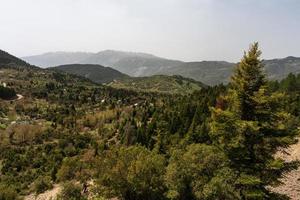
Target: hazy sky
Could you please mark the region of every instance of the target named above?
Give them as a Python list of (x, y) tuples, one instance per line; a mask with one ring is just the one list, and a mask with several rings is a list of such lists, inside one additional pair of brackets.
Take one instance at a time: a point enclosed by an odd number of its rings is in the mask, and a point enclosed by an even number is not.
[(0, 0), (0, 48), (18, 56), (24, 56), (53, 51), (81, 51), (96, 52), (107, 49), (152, 53), (164, 57), (189, 61), (198, 60), (218, 60), (237, 61), (241, 56), (243, 50), (248, 48), (249, 44), (254, 41), (259, 41), (262, 49), (264, 58), (284, 57), (289, 55), (300, 56), (300, 0)]

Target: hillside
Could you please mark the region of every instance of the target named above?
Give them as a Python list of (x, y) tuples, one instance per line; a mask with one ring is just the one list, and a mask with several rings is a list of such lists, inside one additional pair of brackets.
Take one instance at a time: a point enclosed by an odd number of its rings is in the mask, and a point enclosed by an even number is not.
[[(236, 65), (235, 63), (231, 63), (223, 61), (203, 61), (201, 62), (195, 62), (183, 63), (182, 65), (168, 69), (164, 69), (164, 70), (160, 72), (161, 74), (172, 75), (179, 75), (197, 80), (209, 85), (214, 85), (222, 83), (228, 83), (231, 76)], [(264, 60), (263, 63), (265, 66), (265, 70), (268, 76), (272, 80), (280, 80), (286, 77), (290, 73), (296, 73), (294, 74), (300, 73), (300, 58), (290, 56), (285, 58), (280, 59)]]
[(44, 68), (48, 67), (52, 67), (62, 65), (77, 63), (80, 63), (80, 61), (87, 58), (92, 55), (92, 53), (80, 52), (67, 52), (69, 53), (63, 52), (48, 52), (50, 53), (46, 53), (39, 55), (25, 57), (21, 58), (27, 61), (27, 62)]
[(105, 50), (97, 53), (84, 53), (80, 52), (76, 53), (64, 52), (56, 52), (33, 56), (26, 57), (22, 58), (30, 63), (38, 65), (44, 67), (49, 67), (66, 64), (71, 64), (75, 63), (84, 64), (98, 64), (104, 66), (111, 67), (123, 73), (127, 74), (131, 76), (143, 76), (152, 75), (159, 72), (163, 68), (167, 68), (176, 66), (182, 63), (181, 61), (178, 61), (161, 58), (150, 54), (142, 53), (129, 52), (109, 50)]
[(101, 64), (105, 66), (110, 66), (117, 70), (127, 74), (131, 76), (146, 76), (155, 74), (160, 72), (160, 69), (173, 67), (182, 63), (180, 61), (170, 60), (154, 56), (154, 55), (143, 53), (125, 52), (119, 51), (107, 50), (98, 53), (80, 62), (82, 63)]
[(263, 63), (265, 64), (265, 68), (268, 74), (270, 79), (275, 80), (280, 80), (286, 77), (289, 73), (293, 73), (296, 74), (300, 73), (300, 57), (296, 57), (290, 56), (285, 58), (279, 59), (265, 60)]
[(0, 66), (29, 66), (31, 65), (22, 60), (2, 50), (0, 50)]
[[(142, 53), (123, 52), (121, 51), (106, 50), (98, 53), (78, 53), (78, 56), (74, 53), (61, 52), (57, 53), (51, 53), (30, 57), (24, 57), (25, 60), (32, 64), (44, 64), (40, 66), (46, 66), (53, 65), (53, 63), (59, 64), (65, 64), (67, 58), (69, 63), (98, 64), (111, 67), (121, 72), (129, 75), (138, 77), (156, 75), (179, 75), (199, 81), (209, 85), (214, 85), (222, 83), (228, 83), (230, 77), (236, 64), (223, 61), (212, 61), (190, 62), (185, 62), (161, 58), (150, 54)], [(264, 62), (266, 71), (270, 79), (275, 80), (279, 80), (285, 77), (290, 73), (300, 73), (300, 58), (290, 56), (285, 58), (279, 59), (265, 60)]]
[(141, 77), (127, 78), (119, 80), (114, 81), (109, 84), (109, 86), (116, 88), (120, 88), (125, 89), (141, 91), (166, 93), (175, 94), (189, 94), (193, 92), (194, 91), (200, 90), (204, 87), (206, 87), (205, 85), (199, 82), (186, 78), (176, 75), (172, 76), (158, 75), (154, 75), (156, 76), (145, 77)]
[(68, 65), (63, 65), (51, 68), (48, 69), (51, 69), (63, 71), (67, 73), (76, 75), (84, 77), (91, 80), (92, 81), (98, 83), (107, 83), (117, 79), (128, 77), (128, 76), (120, 72), (109, 67), (104, 67), (100, 65), (86, 64), (72, 64)]
[(235, 65), (234, 63), (230, 63), (223, 61), (204, 61), (200, 62), (191, 62), (183, 63), (182, 65), (169, 69), (165, 69), (159, 73), (170, 75), (179, 75), (197, 80), (209, 85), (215, 85), (221, 83), (227, 83)]
[[(296, 169), (296, 162), (286, 163), (273, 157), (278, 150), (296, 142), (300, 112), (300, 75), (290, 74), (284, 81), (263, 82), (259, 62), (253, 55), (259, 55), (254, 50), (248, 51), (251, 58), (245, 59), (239, 67), (239, 73), (235, 73), (232, 89), (222, 85), (211, 87), (196, 81), (178, 76), (160, 76), (129, 78), (111, 83), (111, 87), (94, 83), (87, 79), (57, 70), (24, 67), (11, 67), (5, 64), (0, 70), (0, 81), (4, 87), (12, 89), (20, 98), (0, 98), (0, 193), (4, 199), (28, 199), (60, 195), (61, 199), (89, 199), (94, 198), (135, 200), (139, 199), (158, 200), (167, 200), (175, 194), (174, 199), (248, 199), (253, 197), (263, 199), (270, 194), (269, 186), (275, 185), (279, 179), (291, 170)], [(250, 98), (255, 102), (244, 101), (249, 97), (238, 96), (238, 91), (242, 94), (251, 94)], [(293, 179), (292, 190), (297, 191), (299, 181)], [(273, 199), (281, 199), (283, 192), (280, 188), (280, 194), (271, 194)], [(241, 184), (247, 188), (241, 191)], [(73, 71), (76, 66), (69, 66)], [(254, 82), (258, 88), (253, 87)], [(241, 103), (247, 102), (246, 106)]]

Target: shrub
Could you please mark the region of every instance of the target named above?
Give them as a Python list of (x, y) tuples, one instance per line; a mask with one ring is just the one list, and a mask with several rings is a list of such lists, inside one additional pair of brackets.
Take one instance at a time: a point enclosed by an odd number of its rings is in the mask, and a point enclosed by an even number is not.
[(82, 190), (81, 186), (73, 182), (67, 182), (63, 184), (63, 188), (61, 193), (58, 198), (60, 200), (85, 200), (86, 198), (81, 194), (81, 190)]
[(14, 89), (5, 87), (4, 86), (0, 86), (0, 98), (5, 99), (11, 99), (15, 97), (16, 95), (16, 93)]
[(51, 189), (52, 187), (51, 177), (47, 176), (43, 177), (40, 177), (36, 180), (34, 184), (34, 188), (37, 194), (38, 192), (38, 194), (42, 193), (47, 190)]

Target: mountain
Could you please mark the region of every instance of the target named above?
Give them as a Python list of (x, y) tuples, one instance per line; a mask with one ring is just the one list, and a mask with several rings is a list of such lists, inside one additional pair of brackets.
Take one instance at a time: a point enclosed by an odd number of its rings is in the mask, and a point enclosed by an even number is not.
[(189, 94), (197, 90), (201, 90), (202, 88), (206, 87), (203, 83), (196, 81), (195, 80), (176, 75), (172, 76), (160, 75), (153, 75), (155, 76), (145, 77), (132, 77), (114, 81), (109, 84), (108, 85), (115, 88), (121, 89), (125, 89), (138, 91), (149, 92), (154, 92), (174, 94)]
[(265, 65), (265, 67), (270, 79), (276, 80), (280, 80), (286, 77), (289, 73), (293, 73), (296, 74), (300, 73), (300, 58), (298, 57), (297, 57), (290, 56), (285, 58), (279, 59), (266, 60), (263, 62)]
[[(155, 200), (182, 197), (189, 199), (194, 197), (200, 199), (235, 199), (251, 197), (266, 197), (270, 194), (274, 195), (274, 199), (288, 199), (281, 195), (272, 193), (285, 191), (292, 187), (293, 196), (298, 196), (296, 180), (299, 174), (296, 169), (296, 162), (280, 155), (277, 160), (272, 157), (279, 147), (286, 147), (290, 144), (296, 142), (300, 113), (300, 76), (290, 75), (285, 81), (273, 82), (272, 91), (254, 95), (257, 105), (248, 112), (264, 114), (253, 121), (240, 119), (239, 99), (218, 98), (228, 90), (223, 86), (207, 87), (201, 83), (178, 76), (169, 77), (161, 75), (138, 78), (129, 78), (111, 83), (113, 87), (94, 83), (85, 78), (51, 69), (31, 68), (24, 64), (22, 68), (9, 66), (22, 66), (21, 60), (3, 52), (0, 62), (3, 61), (0, 71), (0, 82), (12, 91), (0, 91), (5, 96), (0, 99), (0, 159), (1, 163), (0, 184), (0, 199), (33, 199), (47, 197), (55, 199), (86, 199), (90, 197), (112, 199), (128, 199), (142, 199)], [(290, 57), (280, 63), (276, 59), (268, 64), (275, 74), (287, 73), (282, 67), (297, 71), (297, 58)], [(282, 166), (291, 166), (293, 178), (288, 177), (284, 181), (286, 187), (276, 191), (269, 189), (269, 180), (276, 182), (281, 179)], [(248, 154), (253, 152), (252, 146), (263, 151), (254, 156), (245, 173), (245, 166), (249, 163)], [(249, 71), (242, 73), (243, 83), (251, 86), (251, 82), (245, 80), (250, 76), (255, 79)], [(190, 89), (200, 90), (184, 96), (172, 94), (171, 90), (181, 93), (190, 91)], [(262, 134), (254, 141), (246, 135), (257, 135), (258, 129)], [(280, 148), (284, 154), (297, 150), (293, 145), (291, 150)], [(6, 98), (9, 92), (15, 92), (18, 98)], [(241, 190), (241, 183), (247, 186), (245, 190)], [(280, 95), (272, 95), (274, 92), (285, 92)], [(138, 92), (151, 90), (157, 93)], [(128, 90), (119, 89), (124, 84)], [(258, 180), (261, 187), (254, 187)], [(245, 88), (246, 93), (254, 88)], [(257, 169), (262, 170), (260, 174), (256, 173)], [(279, 100), (285, 104), (280, 106)], [(77, 68), (73, 65), (71, 71)], [(92, 188), (102, 188), (97, 191)], [(229, 68), (223, 63), (225, 69)]]
[(197, 80), (209, 85), (213, 85), (221, 83), (227, 82), (230, 76), (235, 65), (234, 63), (231, 63), (223, 61), (203, 61), (201, 62), (188, 62), (178, 66), (170, 69), (166, 69), (160, 72), (161, 73), (167, 75), (179, 75)]
[(47, 53), (39, 55), (25, 57), (21, 58), (27, 61), (27, 62), (44, 68), (47, 67), (52, 67), (60, 65), (64, 65), (68, 64), (79, 63), (80, 61), (85, 59), (92, 55), (93, 55), (93, 53), (79, 52), (49, 52), (51, 53)]
[[(228, 83), (231, 75), (237, 63), (231, 63), (223, 61), (203, 61), (201, 62), (188, 62), (178, 66), (168, 69), (166, 69), (160, 72), (161, 74), (170, 75), (179, 75), (197, 80), (209, 85), (214, 85), (222, 83)], [(280, 59), (264, 60), (263, 63), (265, 66), (265, 70), (267, 74), (269, 79), (274, 80), (280, 80), (286, 77), (289, 73), (293, 73), (297, 74), (300, 73), (300, 58), (290, 56), (285, 58)]]
[[(133, 76), (138, 77), (156, 75), (180, 75), (189, 78), (191, 78), (209, 85), (214, 85), (222, 83), (228, 83), (229, 78), (232, 73), (236, 63), (232, 63), (223, 61), (212, 61), (190, 62), (184, 62), (175, 60), (171, 60), (144, 53), (125, 52), (121, 51), (106, 50), (96, 53), (69, 53), (63, 52), (49, 53), (41, 55), (24, 58), (27, 62), (41, 66), (51, 66), (65, 64), (66, 62), (70, 63), (93, 64), (99, 64), (105, 66), (111, 67), (123, 73)], [(279, 59), (265, 60), (264, 62), (266, 71), (270, 79), (279, 80), (285, 77), (290, 73), (300, 73), (300, 58), (290, 56), (285, 58)]]
[(154, 56), (154, 55), (143, 53), (126, 52), (120, 51), (107, 50), (95, 54), (87, 59), (81, 61), (81, 63), (99, 64), (112, 67), (117, 70), (132, 76), (146, 76), (155, 74), (160, 72), (162, 69), (169, 68), (176, 66), (183, 62), (179, 61), (171, 60)]
[(2, 50), (0, 50), (0, 66), (29, 66), (31, 65), (22, 60)]
[(117, 79), (128, 77), (128, 76), (116, 70), (109, 67), (104, 67), (100, 65), (86, 64), (71, 64), (69, 65), (63, 65), (55, 67), (49, 68), (47, 68), (51, 70), (51, 69), (63, 71), (67, 73), (76, 75), (84, 77), (89, 79), (94, 82), (99, 83), (107, 83)]
[(155, 74), (159, 73), (162, 69), (169, 68), (182, 64), (182, 61), (171, 60), (163, 58), (158, 57), (150, 54), (142, 53), (129, 52), (109, 50), (105, 50), (97, 53), (87, 53), (77, 52), (79, 53), (60, 52), (48, 53), (40, 55), (35, 56), (25, 57), (23, 59), (32, 64), (44, 67), (50, 67), (59, 65), (70, 64), (99, 64), (99, 65), (111, 67), (123, 73), (127, 74), (131, 76), (146, 76)]

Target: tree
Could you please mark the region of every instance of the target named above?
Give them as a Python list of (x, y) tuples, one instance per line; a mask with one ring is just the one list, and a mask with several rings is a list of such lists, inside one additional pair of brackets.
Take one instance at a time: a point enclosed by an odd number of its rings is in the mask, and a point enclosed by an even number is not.
[(212, 121), (210, 124), (210, 136), (214, 145), (224, 151), (230, 161), (230, 167), (237, 172), (236, 189), (240, 191), (243, 199), (270, 199), (273, 194), (265, 188), (266, 186), (279, 183), (278, 180), (284, 173), (296, 167), (295, 162), (287, 163), (279, 158), (275, 158), (274, 155), (280, 148), (289, 146), (295, 142), (297, 131), (295, 120), (293, 116), (283, 110), (282, 102), (285, 96), (281, 93), (271, 93), (268, 88), (267, 83), (260, 58), (261, 52), (258, 48), (258, 43), (254, 43), (250, 48), (236, 68), (234, 74), (230, 83), (231, 87), (226, 95), (222, 97), (224, 104), (212, 109)]
[(80, 167), (81, 163), (80, 163), (78, 158), (76, 157), (66, 157), (63, 161), (60, 169), (58, 170), (57, 175), (57, 179), (60, 181), (66, 181), (70, 180), (75, 179), (77, 178), (77, 174), (79, 170), (80, 172)]
[(14, 89), (5, 87), (1, 85), (0, 86), (0, 98), (5, 99), (11, 99), (15, 97), (16, 97), (16, 93)]
[(185, 200), (200, 200), (204, 199), (219, 200), (223, 199), (232, 200), (239, 199), (239, 193), (234, 191), (233, 183), (234, 177), (234, 173), (227, 166), (227, 159), (223, 152), (216, 147), (204, 144), (191, 144), (184, 150), (177, 150), (173, 151), (167, 169), (165, 177), (166, 184), (169, 188), (167, 195), (168, 199)]
[(163, 175), (165, 171), (165, 159), (162, 155), (152, 152), (141, 146), (132, 146), (127, 148), (126, 147), (116, 148), (106, 153), (105, 157), (99, 161), (97, 165), (98, 173), (98, 177), (97, 184), (99, 193), (104, 196), (109, 198), (116, 197), (126, 200), (136, 200), (140, 199), (149, 200), (156, 200), (163, 199), (165, 190)]

